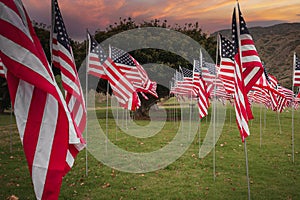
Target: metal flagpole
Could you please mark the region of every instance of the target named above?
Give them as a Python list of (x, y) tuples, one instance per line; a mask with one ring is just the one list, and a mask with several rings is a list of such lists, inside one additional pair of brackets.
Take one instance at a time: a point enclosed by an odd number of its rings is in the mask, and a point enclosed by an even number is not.
[(11, 101), (11, 105), (10, 118), (10, 153), (12, 153), (12, 121), (13, 107), (12, 103)]
[[(88, 55), (90, 47), (90, 42), (88, 34), (88, 28), (87, 30), (87, 34), (86, 51), (86, 82), (85, 91), (86, 95), (85, 99), (87, 115), (88, 116), (88, 72), (89, 62)], [(88, 117), (87, 117), (86, 121), (85, 134), (86, 147), (85, 152), (86, 168), (86, 176), (88, 176)]]
[(250, 182), (249, 173), (248, 158), (247, 150), (246, 139), (244, 139), (244, 147), (245, 155), (246, 169), (247, 180), (248, 192), (248, 200), (250, 200)]
[[(245, 154), (246, 170), (247, 179), (248, 193), (248, 200), (250, 200), (250, 180), (249, 176), (248, 159), (248, 155), (247, 150), (246, 139), (244, 139), (244, 148)], [(241, 49), (240, 46), (241, 48), (240, 31), (240, 26), (239, 22), (240, 23), (239, 21), (238, 23), (236, 19), (237, 33), (238, 41), (239, 45), (238, 43), (239, 48), (238, 49), (240, 58), (241, 68), (243, 68), (242, 55)], [(239, 11), (239, 7), (238, 0), (237, 1), (237, 2), (236, 6), (238, 14), (239, 15), (240, 15)], [(251, 106), (251, 112), (252, 110), (252, 104)], [(251, 121), (251, 126), (252, 124), (252, 119)], [(237, 17), (235, 16), (234, 16), (235, 18)], [(239, 19), (239, 17), (238, 15), (238, 19)]]
[(294, 164), (294, 100), (295, 102), (294, 93), (294, 78), (295, 74), (296, 62), (296, 52), (294, 52), (293, 61), (293, 74), (292, 89), (293, 94), (292, 109), (292, 161)]
[(116, 116), (117, 114), (116, 125), (116, 131), (115, 138), (117, 142), (117, 134), (119, 123), (119, 113), (118, 109), (119, 111), (118, 101), (116, 105), (117, 112)]
[(281, 134), (282, 133), (281, 129), (281, 125), (279, 113), (280, 112), (276, 111), (278, 122), (280, 133)]
[(215, 70), (214, 85), (214, 89), (213, 106), (213, 142), (214, 146), (213, 153), (213, 165), (214, 181), (216, 177), (216, 156), (215, 143), (216, 122), (216, 106), (217, 102), (216, 97), (216, 79), (218, 74), (217, 73), (216, 67), (218, 62), (219, 51), (219, 39), (217, 39), (216, 54), (216, 61)]
[(264, 113), (264, 131), (266, 128), (266, 116), (267, 108), (265, 106)]
[[(106, 96), (106, 138), (105, 142), (106, 148), (106, 152), (107, 154), (108, 140), (108, 103), (109, 87), (109, 81), (107, 80)], [(109, 44), (109, 56), (111, 59), (111, 47)]]
[(262, 140), (262, 102), (260, 105), (260, 146), (261, 148)]

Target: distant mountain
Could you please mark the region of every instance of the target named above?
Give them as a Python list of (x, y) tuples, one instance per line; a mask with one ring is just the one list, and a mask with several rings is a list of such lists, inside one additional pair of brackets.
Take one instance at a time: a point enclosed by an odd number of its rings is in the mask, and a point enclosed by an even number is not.
[[(284, 23), (266, 27), (253, 27), (248, 29), (253, 38), (258, 52), (261, 59), (265, 64), (267, 71), (278, 79), (279, 83), (285, 87), (291, 88), (292, 82), (293, 53), (296, 52), (300, 57), (300, 23)], [(223, 35), (231, 39), (231, 29), (218, 31)], [(217, 33), (212, 34), (216, 35)]]

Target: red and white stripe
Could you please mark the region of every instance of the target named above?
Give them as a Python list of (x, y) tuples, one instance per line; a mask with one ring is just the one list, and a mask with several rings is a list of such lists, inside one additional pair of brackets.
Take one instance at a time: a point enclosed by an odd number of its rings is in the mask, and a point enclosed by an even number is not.
[(67, 165), (72, 163), (74, 158), (69, 159), (69, 144), (80, 144), (80, 139), (65, 101), (56, 82), (39, 41), (35, 33), (25, 9), (20, 1), (7, 0), (0, 2), (0, 27), (0, 56), (4, 64), (7, 68), (7, 80), (13, 107), (20, 136), (29, 168), (35, 193), (37, 199), (58, 199), (62, 178), (66, 173)]
[(105, 73), (102, 65), (99, 58), (99, 55), (90, 51), (91, 47), (91, 36), (90, 34), (86, 34), (88, 35), (88, 42), (89, 46), (87, 60), (88, 60), (87, 65), (87, 73), (100, 78), (107, 79), (107, 77)]
[[(52, 53), (53, 65), (61, 70), (62, 85), (66, 93), (66, 101), (71, 113), (72, 118), (76, 124), (76, 128), (80, 131), (78, 136), (81, 138), (83, 144), (84, 142), (82, 135), (85, 128), (86, 122), (86, 109), (82, 90), (75, 63), (71, 47), (68, 49), (63, 46), (57, 39), (57, 34), (53, 33), (52, 44), (53, 48), (52, 49)], [(55, 20), (51, 20), (54, 22), (53, 26), (55, 26)], [(55, 18), (54, 14), (51, 18)], [(52, 1), (52, 6), (55, 6)]]
[(221, 57), (219, 73), (218, 74), (219, 79), (221, 79), (225, 88), (225, 89), (229, 94), (233, 94), (234, 92), (234, 61), (229, 58), (225, 58)]
[(136, 110), (141, 104), (138, 96), (133, 86), (125, 76), (125, 75), (113, 61), (109, 58), (107, 58), (107, 60), (103, 63), (104, 71), (108, 78), (107, 80), (108, 80), (112, 88), (114, 94), (117, 98), (122, 107), (123, 107), (129, 110)]
[[(203, 80), (200, 75), (200, 72), (196, 72), (194, 68), (193, 73), (193, 89), (197, 94), (197, 100), (199, 115), (200, 119), (208, 115), (208, 111), (209, 103), (207, 91), (205, 82)], [(194, 62), (194, 66), (195, 68), (195, 64)]]
[(293, 86), (300, 86), (300, 75), (299, 64), (299, 60), (296, 54), (297, 53), (294, 53), (293, 60)]
[(5, 73), (6, 75), (5, 71), (5, 67), (0, 57), (0, 77), (6, 78), (5, 77)]
[(238, 52), (235, 56), (235, 94), (234, 92), (235, 103), (236, 121), (239, 129), (242, 140), (244, 143), (244, 139), (250, 135), (250, 132), (248, 124), (249, 119), (253, 119), (252, 113), (248, 99), (247, 94), (244, 87), (244, 83), (240, 61), (239, 55)]

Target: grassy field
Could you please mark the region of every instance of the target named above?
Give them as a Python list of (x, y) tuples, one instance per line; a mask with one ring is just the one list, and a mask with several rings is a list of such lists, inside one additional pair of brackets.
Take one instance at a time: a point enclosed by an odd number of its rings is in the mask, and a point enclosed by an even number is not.
[[(86, 177), (85, 150), (80, 152), (72, 169), (64, 178), (59, 199), (73, 199), (77, 200), (88, 199), (247, 199), (247, 186), (244, 147), (239, 135), (234, 118), (234, 110), (228, 105), (226, 119), (222, 134), (215, 147), (215, 165), (216, 175), (214, 180), (213, 167), (213, 156), (212, 152), (203, 158), (198, 158), (199, 146), (199, 139), (198, 135), (183, 155), (173, 163), (162, 169), (147, 173), (129, 173), (116, 170), (111, 168), (96, 160), (92, 155), (88, 152), (88, 175)], [(260, 120), (260, 106), (253, 106), (254, 119), (249, 123), (251, 134), (247, 140), (251, 195), (251, 199), (300, 199), (300, 159), (299, 155), (300, 143), (300, 111), (295, 111), (295, 163), (292, 162), (291, 131), (291, 111), (287, 110), (279, 115), (280, 125), (276, 113), (262, 109), (262, 120)], [(5, 199), (13, 194), (21, 199), (35, 199), (28, 169), (16, 126), (15, 121), (9, 114), (0, 115), (0, 199)], [(123, 149), (134, 152), (150, 152), (158, 149), (168, 144), (174, 136), (174, 132), (178, 131), (178, 122), (170, 121), (166, 122), (161, 132), (150, 138), (137, 138), (129, 136), (117, 127), (110, 111), (108, 125), (108, 136), (111, 142)], [(207, 120), (202, 118), (201, 126), (200, 145), (204, 138), (210, 122), (210, 115)], [(100, 124), (105, 127), (105, 110), (101, 109), (96, 112)], [(148, 121), (135, 121), (141, 125), (148, 125)], [(174, 109), (168, 108), (169, 115)]]

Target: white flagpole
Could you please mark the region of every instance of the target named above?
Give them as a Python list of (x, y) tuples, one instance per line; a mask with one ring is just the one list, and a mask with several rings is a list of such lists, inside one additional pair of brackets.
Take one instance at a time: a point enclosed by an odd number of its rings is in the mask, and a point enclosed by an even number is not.
[(266, 128), (266, 116), (267, 108), (265, 106), (264, 113), (264, 131)]
[(116, 125), (116, 131), (115, 138), (117, 142), (117, 135), (119, 123), (119, 113), (118, 109), (119, 111), (118, 101), (116, 104), (117, 113), (116, 116), (117, 114)]
[[(247, 179), (248, 193), (248, 200), (250, 200), (250, 180), (249, 176), (248, 159), (247, 148), (246, 143), (246, 139), (244, 139), (244, 148), (245, 154), (246, 170)], [(238, 45), (239, 54), (240, 58), (241, 68), (243, 68), (242, 55), (241, 49), (240, 46), (241, 48), (240, 31), (240, 26), (238, 20), (236, 20), (237, 31), (238, 41), (239, 44)], [(237, 1), (236, 7), (237, 11), (236, 14), (238, 14), (238, 18), (239, 20), (239, 15), (240, 15), (239, 11), (239, 7), (238, 0)], [(252, 111), (252, 107), (251, 105), (251, 109)], [(252, 119), (251, 122), (252, 124)], [(235, 15), (234, 17), (236, 17)]]
[(282, 133), (281, 129), (281, 125), (279, 113), (280, 112), (276, 111), (278, 122), (280, 133), (281, 134)]
[(249, 173), (248, 158), (247, 150), (246, 139), (244, 139), (244, 146), (245, 156), (246, 160), (245, 158), (246, 170), (247, 179), (248, 191), (248, 200), (250, 200), (250, 182)]
[[(106, 151), (107, 153), (108, 139), (108, 103), (109, 87), (109, 82), (107, 79), (107, 86), (106, 91), (107, 89), (106, 94), (106, 138), (105, 142), (106, 146)], [(111, 47), (109, 44), (109, 56), (111, 59)]]
[(260, 103), (260, 147), (261, 149), (262, 141), (262, 103)]
[(87, 30), (87, 34), (86, 49), (86, 82), (85, 91), (86, 95), (85, 99), (87, 115), (85, 131), (86, 132), (85, 136), (86, 146), (85, 152), (86, 168), (86, 176), (88, 176), (88, 73), (89, 61), (88, 56), (90, 48), (90, 42), (88, 32), (88, 28)]
[(10, 153), (12, 153), (12, 122), (13, 108), (12, 102), (11, 101), (11, 105), (10, 118)]
[(292, 89), (293, 94), (292, 109), (292, 161), (294, 164), (294, 100), (295, 102), (294, 93), (294, 78), (295, 74), (296, 60), (296, 52), (294, 52), (293, 61), (293, 74)]
[(213, 106), (213, 142), (214, 146), (213, 153), (213, 157), (214, 167), (213, 165), (214, 171), (214, 181), (216, 177), (216, 158), (215, 141), (216, 133), (215, 135), (216, 129), (216, 103), (217, 105), (216, 96), (216, 86), (217, 72), (216, 68), (218, 61), (219, 51), (217, 50), (221, 49), (219, 47), (220, 44), (219, 39), (219, 33), (218, 36), (216, 48), (216, 61), (215, 70), (214, 85), (214, 89)]

